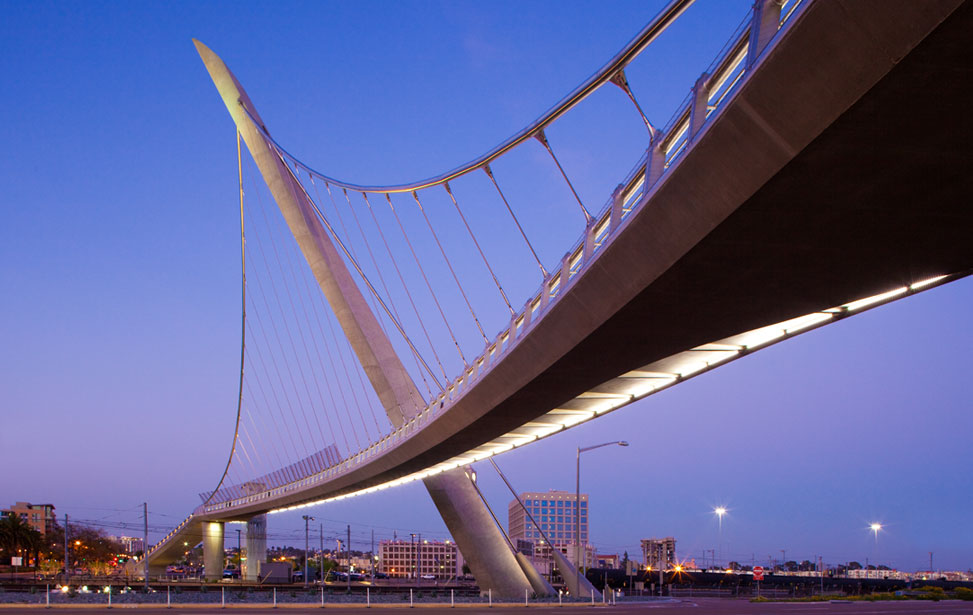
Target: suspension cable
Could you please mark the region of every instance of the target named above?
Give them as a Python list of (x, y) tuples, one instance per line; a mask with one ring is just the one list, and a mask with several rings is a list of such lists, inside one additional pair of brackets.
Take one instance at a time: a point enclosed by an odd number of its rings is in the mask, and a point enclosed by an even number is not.
[(548, 276), (548, 273), (541, 262), (537, 254), (519, 222), (510, 205), (495, 179), (492, 171), (489, 165), (484, 165), (483, 169), (490, 179), (520, 232), (521, 235), (539, 267), (545, 280)]
[(649, 133), (651, 143), (654, 140), (656, 131), (647, 118), (643, 110), (634, 96), (627, 79), (623, 68), (612, 76), (611, 82), (623, 90), (630, 100), (635, 106)]
[(243, 386), (245, 361), (246, 339), (246, 251), (244, 227), (244, 192), (243, 187), (241, 137), (239, 130), (236, 130), (236, 137), (238, 168), (241, 250), (241, 348), (240, 371), (238, 390), (238, 399), (233, 440), (230, 453), (225, 467), (216, 487), (202, 505), (207, 504), (221, 487), (224, 481), (235, 454), (239, 432), (241, 412), (243, 401)]
[(549, 144), (543, 129), (540, 129), (534, 136), (545, 148), (553, 160), (575, 198), (585, 217), (586, 225), (591, 222), (592, 217), (585, 207), (560, 163)]
[[(364, 200), (371, 216), (374, 224), (382, 239), (384, 246), (402, 287), (405, 292), (425, 338), (428, 343), (439, 368), (443, 376), (444, 381), (448, 382), (448, 378), (438, 354), (418, 310), (411, 293), (398, 266), (398, 264), (393, 254), (375, 213), (366, 194), (362, 193), (363, 200)], [(441, 391), (445, 390), (439, 380), (434, 378)]]
[[(322, 213), (301, 183), (296, 182), (301, 189), (303, 194), (321, 222), (334, 239), (338, 246), (381, 306), (400, 334), (416, 355), (421, 363), (430, 374), (434, 374), (418, 351), (398, 320), (394, 318), (391, 312), (374, 287), (357, 261), (349, 251), (327, 219)], [(280, 151), (276, 151), (278, 158), (288, 171), (293, 176), (285, 162)], [(440, 389), (444, 390), (440, 384)]]
[(443, 185), (461, 219), (490, 274), (504, 301), (511, 313), (511, 315), (515, 315), (516, 313), (491, 266), (487, 260), (483, 251), (464, 215), (459, 207), (448, 182), (444, 182)]
[[(394, 316), (396, 320), (401, 320), (393, 299), (381, 270), (374, 255), (359, 219), (356, 211), (350, 200), (347, 189), (342, 188), (345, 199), (352, 214), (367, 251), (370, 259), (377, 273)], [(419, 366), (419, 358), (415, 348), (410, 345), (411, 353), (416, 366), (416, 369), (421, 378), (430, 398), (434, 397), (429, 386), (425, 371)], [(333, 196), (329, 184), (325, 183), (327, 189), (333, 205), (338, 212), (338, 208)], [(439, 385), (438, 380), (435, 384)], [(414, 409), (418, 410), (418, 406)]]
[(418, 268), (422, 277), (448, 331), (465, 367), (468, 367), (468, 364), (442, 308), (434, 292), (414, 249), (391, 201), (390, 195), (386, 192), (385, 196), (393, 215)]
[(487, 337), (479, 320), (449, 260), (437, 235), (434, 230), (428, 217), (417, 195), (417, 191), (413, 191), (412, 194), (435, 241), (460, 292), (485, 343), (489, 345), (490, 341)]
[[(310, 391), (303, 366), (298, 355), (297, 348), (278, 288), (276, 278), (271, 272), (268, 264), (267, 272), (273, 297), (279, 310), (280, 320), (290, 347), (290, 352), (297, 364), (297, 369), (310, 405), (311, 401)], [(288, 302), (291, 306), (292, 311), (297, 321), (295, 302), (285, 282), (283, 262), (273, 232), (268, 232), (269, 243), (280, 274), (281, 282), (287, 295)], [(306, 427), (308, 439), (311, 439), (311, 428), (303, 398), (297, 385), (293, 369), (284, 369), (291, 383), (292, 390)], [(298, 425), (298, 436), (306, 450), (305, 457), (313, 452), (314, 446), (308, 448), (303, 433)], [(271, 317), (275, 335), (282, 350), (284, 347), (281, 341), (276, 319)], [(268, 230), (271, 228), (270, 221), (267, 217), (266, 207), (262, 207), (261, 212)], [(281, 359), (286, 360), (287, 356), (282, 352)], [(290, 258), (286, 251), (284, 257)], [(258, 240), (258, 248), (262, 244)], [(278, 368), (275, 359), (275, 368)]]

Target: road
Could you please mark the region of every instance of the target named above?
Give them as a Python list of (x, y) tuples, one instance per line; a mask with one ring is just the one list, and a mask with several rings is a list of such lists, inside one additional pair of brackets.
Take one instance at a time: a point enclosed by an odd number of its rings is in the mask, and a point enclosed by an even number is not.
[[(745, 600), (717, 599), (685, 599), (667, 602), (619, 604), (614, 606), (590, 605), (580, 606), (534, 605), (530, 607), (516, 606), (456, 605), (464, 614), (501, 615), (523, 615), (526, 610), (540, 610), (557, 615), (590, 615), (596, 611), (609, 612), (613, 615), (780, 615), (926, 615), (973, 615), (973, 602), (949, 601), (936, 602), (922, 601), (823, 603), (751, 603)], [(155, 606), (115, 605), (114, 610), (136, 609), (140, 615), (173, 615), (173, 610), (182, 615), (197, 613), (210, 615), (221, 606), (215, 605), (179, 605), (171, 609)], [(253, 614), (285, 611), (290, 615), (301, 615), (321, 612), (321, 607), (281, 605), (276, 611), (271, 605), (231, 605), (228, 609)], [(420, 605), (411, 609), (407, 607), (378, 605), (371, 607), (386, 615), (415, 615), (416, 611), (441, 610), (450, 608), (448, 604), (435, 605)], [(98, 605), (80, 606), (55, 606), (58, 615), (76, 614), (83, 615), (105, 611), (107, 607)], [(31, 606), (0, 604), (0, 615), (14, 615), (20, 613), (37, 614), (42, 605)], [(365, 609), (365, 605), (328, 605), (325, 610), (334, 613), (360, 613)]]

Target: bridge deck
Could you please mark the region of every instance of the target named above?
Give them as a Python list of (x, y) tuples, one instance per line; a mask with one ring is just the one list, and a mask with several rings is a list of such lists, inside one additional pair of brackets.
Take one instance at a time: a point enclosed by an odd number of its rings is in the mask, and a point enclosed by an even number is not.
[(335, 496), (392, 481), (462, 455), (515, 430), (554, 409), (565, 408), (625, 374), (638, 379), (640, 369), (704, 344), (943, 274), (973, 269), (973, 208), (968, 207), (973, 180), (968, 172), (970, 125), (963, 107), (971, 70), (966, 45), (973, 23), (973, 6), (957, 2), (917, 3), (904, 0), (892, 3), (836, 2), (810, 2), (789, 32), (772, 47), (659, 182), (647, 191), (643, 204), (626, 219), (538, 321), (526, 324), (520, 338), (447, 409), (414, 433), (359, 464), (265, 499), (200, 510), (194, 519), (241, 519), (267, 510)]

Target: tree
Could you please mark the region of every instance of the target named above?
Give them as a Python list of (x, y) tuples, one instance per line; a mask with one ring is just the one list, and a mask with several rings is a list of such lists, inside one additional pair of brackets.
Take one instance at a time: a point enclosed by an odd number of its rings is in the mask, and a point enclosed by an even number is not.
[(863, 568), (862, 564), (856, 561), (853, 561), (848, 563), (847, 569), (850, 570), (859, 570)]
[(0, 550), (4, 557), (25, 556), (29, 561), (32, 556), (36, 563), (38, 553), (41, 549), (42, 541), (41, 534), (16, 514), (10, 513), (0, 519)]

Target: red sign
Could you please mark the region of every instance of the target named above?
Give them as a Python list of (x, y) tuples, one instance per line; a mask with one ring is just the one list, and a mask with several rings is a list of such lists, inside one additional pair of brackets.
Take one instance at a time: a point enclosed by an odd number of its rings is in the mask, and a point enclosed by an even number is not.
[(761, 566), (755, 566), (753, 569), (753, 576), (754, 580), (759, 581), (763, 580), (764, 576), (764, 568)]

